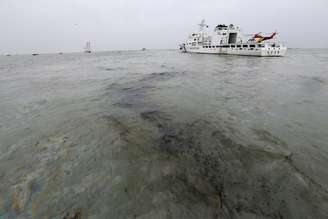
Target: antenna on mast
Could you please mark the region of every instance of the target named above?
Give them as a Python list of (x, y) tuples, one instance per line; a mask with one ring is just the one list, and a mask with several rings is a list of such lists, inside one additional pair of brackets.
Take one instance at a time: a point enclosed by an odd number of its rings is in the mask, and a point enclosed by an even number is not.
[(208, 28), (208, 24), (207, 26), (206, 22), (204, 18), (199, 25), (200, 27), (200, 31), (202, 31), (206, 28)]

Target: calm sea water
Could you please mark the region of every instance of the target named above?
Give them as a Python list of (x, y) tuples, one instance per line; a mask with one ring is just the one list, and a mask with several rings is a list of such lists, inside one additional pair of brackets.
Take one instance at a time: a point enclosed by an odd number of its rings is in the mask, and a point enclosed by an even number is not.
[(328, 218), (328, 50), (297, 50), (288, 50), (288, 56), (281, 58), (268, 58), (181, 54), (176, 51), (108, 52), (89, 54), (77, 54), (0, 57), (0, 218), (20, 218), (24, 219), (47, 218), (136, 218), (140, 219), (169, 218)]

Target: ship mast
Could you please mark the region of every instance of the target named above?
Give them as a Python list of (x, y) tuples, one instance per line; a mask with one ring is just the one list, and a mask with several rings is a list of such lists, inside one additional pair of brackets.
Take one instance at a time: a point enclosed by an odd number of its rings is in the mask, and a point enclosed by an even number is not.
[(199, 36), (198, 41), (199, 43), (203, 43), (205, 41), (206, 35), (205, 31), (208, 26), (206, 23), (205, 19), (203, 19), (200, 24), (198, 24), (200, 29), (199, 30)]
[(207, 27), (208, 29), (208, 24), (207, 26), (206, 22), (204, 18), (199, 25), (200, 29), (200, 32), (203, 32)]
[(88, 41), (86, 43), (85, 49), (84, 47), (86, 53), (91, 53), (91, 43), (92, 42)]

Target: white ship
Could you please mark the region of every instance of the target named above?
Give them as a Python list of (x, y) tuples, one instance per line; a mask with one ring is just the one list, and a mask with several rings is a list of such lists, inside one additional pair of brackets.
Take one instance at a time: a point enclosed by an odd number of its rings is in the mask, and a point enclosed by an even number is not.
[(86, 46), (84, 48), (84, 52), (87, 53), (91, 53), (91, 43), (89, 40), (87, 43), (86, 41)]
[(210, 35), (208, 33), (208, 26), (204, 20), (199, 24), (200, 30), (196, 33), (192, 33), (188, 38), (186, 42), (180, 45), (180, 51), (184, 52), (193, 53), (218, 54), (236, 55), (253, 56), (262, 56), (275, 57), (284, 56), (287, 50), (287, 48), (284, 44), (279, 42), (276, 40), (277, 32), (272, 33), (268, 36), (264, 36), (260, 33), (249, 35), (248, 37), (242, 33), (240, 28), (232, 24), (229, 25), (229, 26), (221, 24), (217, 25), (214, 30), (214, 33)]

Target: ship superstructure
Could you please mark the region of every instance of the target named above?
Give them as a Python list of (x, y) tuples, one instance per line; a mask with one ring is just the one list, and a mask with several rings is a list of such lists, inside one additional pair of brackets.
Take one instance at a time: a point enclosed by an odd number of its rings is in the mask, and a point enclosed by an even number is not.
[(220, 24), (216, 26), (212, 35), (208, 34), (208, 30), (209, 26), (205, 23), (204, 19), (199, 25), (199, 31), (190, 35), (189, 36), (186, 42), (180, 45), (180, 51), (184, 52), (193, 53), (220, 54), (236, 55), (255, 56), (266, 56), (273, 57), (284, 56), (287, 50), (287, 48), (284, 44), (279, 42), (276, 40), (277, 32), (272, 33), (267, 36), (263, 36), (261, 33), (253, 34), (249, 36), (244, 35), (239, 27), (232, 24), (228, 25)]

